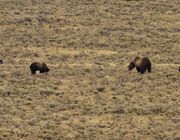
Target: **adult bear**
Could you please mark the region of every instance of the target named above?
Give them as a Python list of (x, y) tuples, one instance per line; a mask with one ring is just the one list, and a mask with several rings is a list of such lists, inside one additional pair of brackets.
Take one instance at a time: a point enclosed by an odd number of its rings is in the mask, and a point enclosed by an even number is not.
[(137, 73), (141, 72), (139, 73), (144, 74), (147, 69), (149, 73), (150, 71), (151, 73), (151, 63), (148, 57), (145, 57), (141, 58), (138, 56), (136, 57), (135, 58), (132, 62), (130, 62), (129, 66), (128, 64), (128, 69), (131, 70), (135, 68), (136, 66), (136, 70), (139, 72)]
[(40, 73), (44, 73), (49, 71), (50, 70), (45, 63), (33, 62), (30, 66), (31, 73), (34, 74), (37, 72), (35, 71), (40, 71)]

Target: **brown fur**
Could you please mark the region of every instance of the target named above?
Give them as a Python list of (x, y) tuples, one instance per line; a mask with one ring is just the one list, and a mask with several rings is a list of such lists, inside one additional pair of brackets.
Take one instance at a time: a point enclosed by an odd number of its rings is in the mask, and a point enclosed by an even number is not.
[(44, 63), (35, 62), (31, 64), (30, 67), (31, 73), (34, 74), (37, 72), (35, 71), (40, 71), (40, 73), (44, 73), (49, 71), (49, 69), (45, 63)]
[(3, 60), (1, 58), (0, 60), (0, 64), (3, 64)]
[(136, 66), (136, 70), (139, 72), (141, 72), (141, 74), (144, 74), (147, 69), (149, 73), (150, 71), (151, 73), (151, 63), (149, 59), (150, 58), (145, 57), (141, 58), (139, 56), (137, 57), (131, 62), (130, 63), (128, 67), (130, 71), (131, 70), (134, 69)]

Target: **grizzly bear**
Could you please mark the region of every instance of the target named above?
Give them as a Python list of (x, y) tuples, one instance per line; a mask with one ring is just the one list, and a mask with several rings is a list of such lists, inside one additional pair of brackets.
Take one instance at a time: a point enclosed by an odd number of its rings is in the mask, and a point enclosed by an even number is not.
[(141, 58), (138, 56), (136, 57), (135, 58), (132, 62), (130, 62), (129, 66), (128, 64), (128, 69), (131, 70), (135, 68), (135, 66), (138, 73), (141, 72), (139, 73), (144, 74), (147, 69), (149, 73), (150, 71), (151, 73), (151, 63), (149, 59), (150, 58), (145, 57)]
[(31, 73), (34, 74), (37, 72), (35, 71), (39, 71), (40, 73), (44, 73), (49, 71), (50, 70), (45, 63), (33, 62), (30, 66)]

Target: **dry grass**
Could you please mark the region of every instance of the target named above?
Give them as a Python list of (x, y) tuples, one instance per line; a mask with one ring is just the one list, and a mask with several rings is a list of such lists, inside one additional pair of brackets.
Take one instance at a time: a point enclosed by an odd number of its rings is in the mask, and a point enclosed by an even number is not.
[[(4, 64), (0, 65), (0, 139), (6, 140), (11, 139), (16, 140), (25, 139), (31, 140), (86, 139), (141, 140), (153, 140), (157, 139), (176, 140), (180, 139), (179, 127), (180, 119), (180, 100), (179, 96), (180, 90), (180, 74), (178, 71), (180, 64), (180, 17), (179, 0), (113, 0), (109, 1), (103, 0), (87, 0), (81, 1), (67, 0), (45, 0), (41, 1), (35, 0), (0, 0), (0, 58), (4, 59)], [(153, 66), (152, 73), (139, 74), (134, 70), (127, 73), (127, 65), (136, 55), (147, 56), (151, 59)], [(51, 70), (47, 75), (40, 74), (33, 76), (30, 73), (29, 65), (34, 61), (46, 62)]]

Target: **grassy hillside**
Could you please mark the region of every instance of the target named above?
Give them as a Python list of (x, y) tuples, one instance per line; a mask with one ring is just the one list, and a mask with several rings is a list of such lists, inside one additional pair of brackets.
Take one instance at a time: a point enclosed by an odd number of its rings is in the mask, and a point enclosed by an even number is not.
[[(180, 63), (180, 0), (174, 0), (105, 0), (19, 0), (0, 0), (0, 59), (4, 59), (4, 64), (0, 65), (0, 139), (6, 140), (57, 140), (61, 139), (120, 140), (176, 140), (180, 139), (179, 127), (180, 117), (180, 74), (178, 70)], [(131, 71), (127, 71), (128, 64), (136, 55), (149, 57), (152, 63), (152, 73), (138, 74), (135, 69)], [(33, 61), (45, 62), (50, 69), (49, 74), (39, 74), (32, 76), (30, 72), (29, 66)]]

